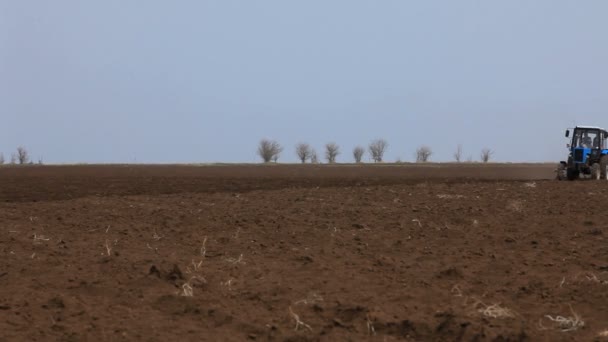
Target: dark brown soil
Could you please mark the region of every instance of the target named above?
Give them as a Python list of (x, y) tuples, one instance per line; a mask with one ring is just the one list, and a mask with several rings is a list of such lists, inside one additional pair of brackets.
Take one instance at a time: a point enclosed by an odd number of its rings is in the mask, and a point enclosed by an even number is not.
[(103, 341), (138, 340), (165, 341), (241, 341), (245, 340), (308, 341), (369, 340), (374, 341), (601, 340), (601, 332), (608, 330), (608, 248), (607, 182), (555, 182), (552, 165), (242, 166), (87, 166), (0, 168), (0, 341), (30, 340)]

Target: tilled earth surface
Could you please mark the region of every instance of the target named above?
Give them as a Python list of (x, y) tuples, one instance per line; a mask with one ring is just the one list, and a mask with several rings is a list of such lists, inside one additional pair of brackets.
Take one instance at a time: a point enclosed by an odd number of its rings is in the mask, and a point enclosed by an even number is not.
[(557, 182), (551, 165), (406, 165), (398, 166), (97, 166), (0, 168), (0, 340), (119, 341), (123, 340), (240, 341), (246, 340), (307, 341), (367, 340), (374, 341), (520, 341), (603, 340), (608, 336), (608, 192), (608, 182)]

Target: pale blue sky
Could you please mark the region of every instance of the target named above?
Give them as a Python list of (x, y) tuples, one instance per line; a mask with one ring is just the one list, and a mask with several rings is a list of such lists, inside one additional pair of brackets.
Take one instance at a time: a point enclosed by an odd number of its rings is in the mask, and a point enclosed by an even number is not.
[(493, 148), (499, 161), (549, 161), (563, 159), (566, 152), (563, 130), (574, 123), (608, 126), (608, 0), (409, 1), (401, 0), (213, 1), (43, 0), (0, 0), (0, 149), (7, 157), (20, 143), (47, 162), (254, 162), (257, 142), (264, 137), (276, 139), (285, 146), (282, 161), (295, 161), (294, 144), (303, 140), (321, 149), (325, 142), (336, 141), (344, 151), (337, 161), (350, 161), (352, 147), (382, 136), (391, 143), (385, 159), (412, 160), (416, 146), (427, 143), (435, 151), (434, 160), (450, 160), (457, 144), (462, 142), (466, 156), (477, 158), (482, 147)]

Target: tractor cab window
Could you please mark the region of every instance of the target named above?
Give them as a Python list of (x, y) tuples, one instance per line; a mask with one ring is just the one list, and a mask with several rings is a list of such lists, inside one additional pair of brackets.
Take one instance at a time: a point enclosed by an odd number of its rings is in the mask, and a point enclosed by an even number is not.
[(599, 148), (604, 146), (603, 141), (602, 140), (606, 137), (602, 137), (597, 130), (577, 130), (574, 135), (573, 140), (573, 147), (582, 148)]

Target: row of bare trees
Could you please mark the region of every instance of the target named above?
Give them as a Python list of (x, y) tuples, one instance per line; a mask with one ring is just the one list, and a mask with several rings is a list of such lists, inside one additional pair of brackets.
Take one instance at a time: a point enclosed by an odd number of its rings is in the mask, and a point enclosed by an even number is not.
[[(430, 158), (433, 153), (431, 148), (427, 146), (423, 145), (416, 150), (416, 162), (429, 162)], [(483, 148), (480, 154), (480, 160), (485, 163), (489, 162), (491, 158), (494, 153), (491, 149), (487, 148)], [(453, 155), (455, 162), (463, 162), (463, 150), (462, 145), (458, 145), (456, 150)], [(468, 157), (467, 162), (472, 162), (473, 160), (472, 156)]]
[[(279, 143), (271, 140), (264, 139), (260, 141), (257, 152), (264, 162), (277, 161), (283, 149)], [(295, 151), (298, 158), (302, 163), (310, 162), (315, 163), (319, 163), (318, 155), (315, 149), (311, 147), (308, 143), (298, 143), (295, 147)], [(378, 139), (371, 142), (368, 148), (371, 157), (374, 162), (382, 162), (384, 154), (389, 144), (384, 139)], [(325, 160), (329, 163), (335, 163), (338, 157), (342, 152), (339, 145), (333, 141), (325, 145)], [(366, 149), (361, 146), (357, 146), (352, 151), (354, 159), (358, 163), (362, 162)]]
[[(489, 162), (494, 153), (495, 152), (488, 148), (483, 148), (480, 153), (480, 160), (485, 163)], [(459, 144), (453, 156), (455, 161), (457, 162), (461, 162), (463, 158), (463, 149), (462, 145)], [(468, 156), (470, 157), (466, 160), (470, 163), (473, 159), (472, 156)]]
[[(383, 139), (376, 139), (369, 144), (367, 148), (360, 146), (356, 146), (352, 151), (352, 155), (356, 163), (361, 163), (366, 152), (368, 152), (371, 158), (375, 163), (379, 163), (383, 161), (384, 155), (388, 147), (388, 142)], [(263, 139), (259, 144), (257, 153), (265, 163), (277, 161), (283, 151), (283, 147), (277, 142), (273, 140)], [(316, 150), (307, 143), (302, 142), (295, 145), (295, 151), (299, 161), (302, 163), (318, 163), (319, 159)], [(325, 160), (329, 163), (335, 163), (338, 157), (342, 152), (339, 145), (334, 142), (330, 142), (325, 145)], [(416, 150), (416, 162), (429, 162), (433, 152), (430, 147), (423, 145)], [(480, 155), (480, 160), (485, 163), (489, 162), (494, 152), (487, 148), (483, 148)], [(463, 150), (462, 145), (458, 145), (457, 149), (453, 156), (456, 162), (462, 162), (463, 154)], [(467, 161), (472, 162), (472, 157), (469, 157)]]
[[(22, 165), (26, 164), (30, 164), (34, 163), (31, 160), (30, 155), (26, 148), (25, 148), (21, 146), (17, 148), (16, 152), (12, 153), (8, 162), (8, 163), (13, 164), (18, 164)], [(5, 158), (3, 153), (0, 153), (0, 165), (5, 164), (6, 162)], [(42, 165), (42, 159), (41, 159), (37, 162)]]

